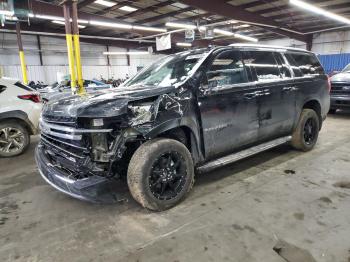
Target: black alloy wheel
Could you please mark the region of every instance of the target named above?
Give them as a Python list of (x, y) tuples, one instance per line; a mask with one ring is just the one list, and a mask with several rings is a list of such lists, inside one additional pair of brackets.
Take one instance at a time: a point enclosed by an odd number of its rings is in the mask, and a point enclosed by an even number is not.
[(149, 184), (150, 190), (155, 197), (160, 200), (169, 200), (175, 198), (182, 190), (186, 181), (187, 171), (186, 166), (183, 164), (185, 160), (183, 158), (178, 152), (172, 151), (164, 154), (158, 157), (152, 166), (151, 172), (149, 176)]
[(304, 140), (307, 145), (309, 145), (313, 144), (315, 139), (317, 135), (318, 130), (318, 126), (314, 118), (309, 118), (306, 122), (304, 126), (304, 135), (303, 133)]

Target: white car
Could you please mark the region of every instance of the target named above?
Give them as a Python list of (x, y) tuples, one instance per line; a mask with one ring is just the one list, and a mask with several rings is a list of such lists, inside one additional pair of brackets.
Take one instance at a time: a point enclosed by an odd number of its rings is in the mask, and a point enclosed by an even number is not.
[(39, 130), (39, 120), (42, 108), (40, 94), (33, 89), (19, 82), (18, 80), (6, 78), (0, 78), (0, 157), (10, 157), (18, 155), (24, 152), (30, 143), (30, 135), (38, 134)]

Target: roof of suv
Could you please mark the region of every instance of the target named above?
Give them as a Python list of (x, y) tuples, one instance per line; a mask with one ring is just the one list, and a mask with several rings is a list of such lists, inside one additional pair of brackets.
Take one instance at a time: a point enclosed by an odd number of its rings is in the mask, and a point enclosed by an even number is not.
[(237, 43), (239, 44), (232, 44), (228, 46), (237, 47), (249, 47), (261, 49), (268, 49), (281, 50), (298, 51), (300, 52), (313, 53), (311, 52), (301, 48), (286, 47), (282, 46), (267, 45), (251, 44)]

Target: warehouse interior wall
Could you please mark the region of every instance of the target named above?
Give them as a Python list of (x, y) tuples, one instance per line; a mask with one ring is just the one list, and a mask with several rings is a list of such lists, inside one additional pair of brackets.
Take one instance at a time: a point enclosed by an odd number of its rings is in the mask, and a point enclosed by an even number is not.
[[(28, 77), (30, 81), (42, 81), (45, 83), (50, 84), (57, 81), (57, 73), (68, 75), (69, 74), (66, 42), (64, 38), (57, 38), (44, 36), (40, 36), (41, 50), (38, 49), (37, 35), (22, 35), (22, 39), (23, 43), (28, 73)], [(108, 65), (108, 57), (102, 53), (107, 51), (107, 46), (85, 43), (81, 42), (81, 50), (83, 69), (83, 75), (85, 79), (108, 79), (112, 78), (116, 79), (120, 78), (125, 79), (126, 75), (132, 76), (136, 73), (138, 68), (146, 66), (158, 59), (163, 55), (130, 55), (130, 65), (128, 65), (127, 55), (117, 55), (109, 56), (110, 65)], [(0, 75), (13, 78), (21, 79), (21, 70), (16, 35), (7, 33), (0, 33)], [(127, 48), (108, 47), (110, 52), (117, 51), (127, 51)], [(40, 58), (41, 51), (43, 65), (41, 65)]]
[[(65, 39), (44, 36), (40, 36), (41, 50), (38, 47), (37, 36), (33, 35), (22, 35), (29, 80), (38, 81), (42, 81), (49, 84), (57, 81), (57, 73), (68, 74), (68, 63)], [(104, 79), (117, 78), (124, 79), (127, 74), (131, 76), (135, 74), (138, 68), (146, 66), (163, 56), (161, 55), (154, 55), (130, 56), (130, 66), (125, 55), (110, 56), (110, 66), (108, 66), (108, 61), (107, 56), (102, 54), (107, 50), (107, 46), (93, 44), (81, 43), (81, 49), (83, 69), (83, 74), (85, 79), (100, 79), (102, 76)], [(330, 56), (321, 59), (321, 61), (326, 61), (324, 65), (328, 72), (340, 70), (350, 58), (350, 30), (342, 30), (344, 31), (318, 33), (313, 35), (313, 44), (312, 51), (322, 56)], [(0, 75), (15, 78), (21, 79), (21, 71), (16, 36), (15, 34), (4, 33), (0, 33)], [(260, 41), (259, 44), (275, 45), (296, 47), (306, 49), (305, 43), (296, 40), (285, 38), (267, 41)], [(341, 60), (343, 63), (337, 63), (337, 67), (332, 61), (333, 55), (341, 55), (346, 58)], [(127, 48), (109, 47), (109, 52), (118, 51), (126, 51)], [(42, 55), (43, 65), (40, 64), (40, 60), (39, 51)], [(339, 58), (335, 57), (333, 60)]]

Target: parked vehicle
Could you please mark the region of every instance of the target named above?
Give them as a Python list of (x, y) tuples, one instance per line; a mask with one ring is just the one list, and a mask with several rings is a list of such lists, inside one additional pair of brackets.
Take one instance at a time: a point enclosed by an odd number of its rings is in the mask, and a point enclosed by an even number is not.
[(320, 129), (329, 109), (330, 100), (328, 79), (316, 56), (312, 53), (298, 49), (249, 45), (236, 45), (228, 47), (221, 47), (183, 52), (165, 57), (140, 72), (117, 89), (101, 91), (84, 97), (74, 96), (47, 104), (44, 109), (42, 119), (42, 139), (36, 151), (36, 160), (42, 177), (55, 188), (76, 198), (100, 202), (99, 192), (114, 179), (126, 176), (131, 195), (143, 206), (152, 210), (165, 210), (179, 203), (193, 187), (195, 170), (205, 172), (288, 142), (295, 148), (304, 151), (309, 151), (315, 146)]
[(24, 152), (30, 143), (30, 135), (34, 135), (38, 133), (39, 120), (42, 107), (40, 96), (36, 91), (29, 87), (22, 84), (17, 80), (2, 78), (0, 80), (0, 157), (9, 157), (16, 156)]
[(338, 109), (349, 109), (350, 107), (350, 65), (349, 63), (342, 71), (342, 72), (335, 75), (331, 78), (331, 107), (329, 113), (333, 113), (332, 114), (336, 113), (337, 108)]

